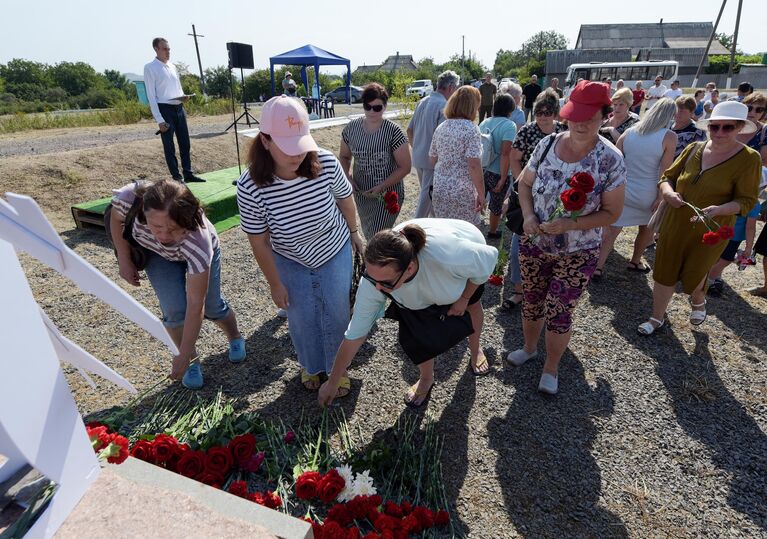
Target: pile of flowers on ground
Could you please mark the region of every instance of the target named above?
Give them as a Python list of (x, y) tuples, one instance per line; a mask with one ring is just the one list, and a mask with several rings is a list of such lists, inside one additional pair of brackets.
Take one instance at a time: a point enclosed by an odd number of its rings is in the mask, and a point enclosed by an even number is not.
[(265, 421), (254, 413), (234, 414), (234, 402), (225, 400), (220, 393), (208, 402), (182, 390), (159, 397), (152, 408), (137, 419), (131, 410), (123, 409), (88, 425), (88, 432), (96, 451), (113, 463), (123, 462), (128, 455), (258, 504), (311, 521), (315, 538), (406, 538), (410, 535), (434, 536), (451, 526), (441, 474), (441, 440), (430, 421), (422, 433), (415, 419), (402, 419), (378, 437), (378, 442), (359, 449), (352, 438), (345, 419), (326, 410), (318, 424), (306, 418), (293, 430), (280, 423)]

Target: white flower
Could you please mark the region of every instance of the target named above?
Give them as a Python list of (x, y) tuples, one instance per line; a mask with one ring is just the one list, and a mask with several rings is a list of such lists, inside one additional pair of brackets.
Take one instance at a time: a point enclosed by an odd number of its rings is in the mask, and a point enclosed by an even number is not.
[(334, 468), (344, 480), (345, 482), (344, 488), (338, 496), (338, 501), (343, 502), (349, 501), (354, 498), (353, 491), (353, 473), (351, 468), (348, 464), (343, 466)]
[(377, 491), (373, 484), (373, 479), (369, 475), (369, 470), (357, 474), (352, 487), (352, 498), (362, 495), (367, 496), (375, 495)]

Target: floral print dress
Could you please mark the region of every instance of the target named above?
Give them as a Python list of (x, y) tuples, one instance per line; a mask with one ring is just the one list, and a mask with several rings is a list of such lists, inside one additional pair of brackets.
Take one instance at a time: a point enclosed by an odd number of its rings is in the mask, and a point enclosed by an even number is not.
[(448, 119), (438, 126), (434, 133), (429, 155), (437, 160), (434, 171), (432, 200), (435, 217), (458, 219), (466, 221), (478, 226), (481, 222), (480, 213), (475, 210), (477, 193), (469, 171), (468, 158), (481, 158), (481, 136), (477, 125), (466, 119)]

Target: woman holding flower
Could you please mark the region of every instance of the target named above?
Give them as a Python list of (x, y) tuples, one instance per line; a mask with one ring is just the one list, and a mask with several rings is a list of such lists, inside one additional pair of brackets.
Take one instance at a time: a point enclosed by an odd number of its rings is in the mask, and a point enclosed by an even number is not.
[(524, 218), (525, 235), (520, 246), (520, 261), (524, 294), (523, 311), (524, 347), (509, 354), (507, 361), (517, 367), (536, 357), (539, 338), (545, 326), (546, 359), (538, 390), (552, 395), (558, 391), (558, 365), (571, 337), (572, 314), (580, 297), (596, 267), (602, 236), (602, 228), (615, 222), (622, 212), (626, 171), (621, 154), (615, 147), (599, 135), (599, 129), (611, 109), (610, 90), (604, 84), (583, 80), (576, 85), (560, 115), (568, 121), (569, 131), (545, 137), (538, 145), (522, 174), (519, 183), (519, 196)]
[(747, 215), (756, 202), (761, 171), (760, 154), (738, 141), (738, 135), (756, 132), (756, 126), (747, 119), (748, 107), (735, 101), (721, 102), (713, 108), (710, 119), (698, 122), (708, 126), (710, 140), (688, 146), (660, 179), (660, 189), (668, 209), (661, 225), (654, 270), (653, 309), (652, 316), (637, 328), (641, 335), (650, 335), (665, 324), (665, 312), (677, 282), (681, 281), (685, 293), (690, 295), (691, 306), (690, 323), (697, 326), (706, 320), (705, 287), (709, 271), (722, 254), (734, 223), (736, 214)]
[[(363, 232), (366, 239), (371, 239), (376, 232), (393, 226), (403, 202), (404, 196), (403, 178), (411, 171), (411, 156), (407, 138), (400, 126), (384, 117), (389, 95), (385, 88), (377, 83), (371, 83), (364, 87), (361, 97), (365, 116), (351, 121), (343, 130), (340, 151), (340, 162), (355, 191), (355, 199)], [(354, 161), (353, 174), (351, 173), (352, 157)]]

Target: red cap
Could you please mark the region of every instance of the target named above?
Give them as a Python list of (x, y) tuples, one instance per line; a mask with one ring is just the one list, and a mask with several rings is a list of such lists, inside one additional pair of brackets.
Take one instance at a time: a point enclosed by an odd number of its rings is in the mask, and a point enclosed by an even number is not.
[(580, 81), (572, 91), (567, 102), (560, 112), (560, 116), (567, 120), (575, 122), (581, 122), (589, 120), (604, 106), (612, 104), (610, 89), (607, 85), (600, 82), (590, 81)]

